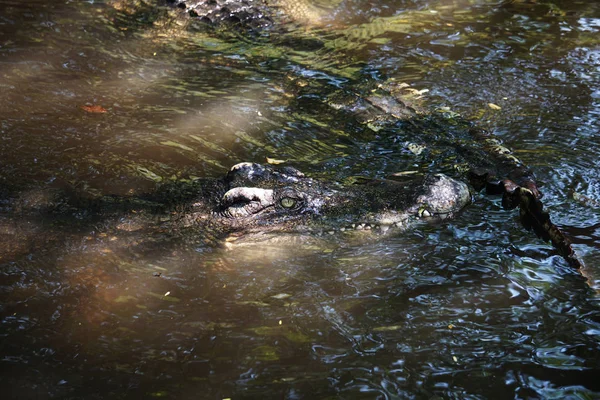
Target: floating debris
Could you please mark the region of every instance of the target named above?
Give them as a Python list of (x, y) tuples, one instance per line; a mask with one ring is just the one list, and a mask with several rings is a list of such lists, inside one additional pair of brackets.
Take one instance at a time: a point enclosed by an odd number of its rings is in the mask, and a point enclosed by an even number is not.
[(84, 105), (79, 107), (81, 108), (81, 109), (89, 113), (106, 113), (107, 111), (108, 110), (99, 105)]

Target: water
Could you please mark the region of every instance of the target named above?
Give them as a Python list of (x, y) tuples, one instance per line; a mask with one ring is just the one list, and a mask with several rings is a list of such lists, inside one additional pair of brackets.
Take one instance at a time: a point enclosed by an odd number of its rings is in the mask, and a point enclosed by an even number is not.
[[(1, 292), (3, 392), (10, 398), (303, 398), (307, 397), (380, 398), (599, 398), (600, 312), (598, 302), (600, 201), (598, 119), (600, 111), (600, 8), (593, 2), (464, 1), (345, 2), (325, 15), (325, 25), (249, 32), (225, 29), (187, 29), (164, 12), (125, 2), (0, 1), (0, 74)], [(591, 278), (587, 282), (549, 247), (519, 225), (515, 212), (502, 209), (498, 198), (481, 195), (454, 221), (364, 241), (335, 238), (287, 246), (278, 243), (207, 246), (155, 241), (141, 250), (130, 244), (139, 237), (113, 233), (119, 215), (90, 223), (73, 210), (62, 221), (45, 218), (52, 191), (72, 188), (87, 196), (133, 196), (153, 192), (161, 184), (222, 175), (234, 163), (278, 158), (317, 178), (343, 180), (354, 175), (383, 176), (405, 169), (424, 168), (399, 146), (401, 134), (388, 126), (377, 132), (322, 103), (328, 92), (361, 86), (365, 81), (394, 79), (424, 91), (428, 109), (447, 107), (491, 130), (534, 170), (552, 220), (570, 234)], [(84, 106), (101, 106), (106, 113), (86, 112)]]

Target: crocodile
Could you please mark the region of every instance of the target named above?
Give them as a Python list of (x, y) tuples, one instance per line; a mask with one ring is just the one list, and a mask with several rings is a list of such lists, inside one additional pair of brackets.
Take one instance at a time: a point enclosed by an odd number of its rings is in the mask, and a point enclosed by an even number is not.
[(228, 230), (249, 231), (255, 228), (262, 231), (275, 229), (279, 231), (329, 231), (333, 229), (379, 229), (386, 232), (391, 227), (405, 229), (419, 220), (442, 220), (454, 215), (470, 202), (471, 195), (467, 185), (443, 174), (430, 174), (414, 176), (401, 181), (381, 179), (361, 179), (350, 185), (344, 185), (312, 179), (293, 167), (277, 167), (252, 163), (241, 163), (233, 166), (220, 184), (226, 190), (222, 195), (217, 191), (218, 202), (207, 205), (212, 211), (208, 212), (206, 202), (202, 198), (191, 206), (202, 208), (198, 218), (196, 212), (186, 213), (186, 219), (192, 218), (191, 226), (199, 219), (211, 218), (213, 222), (223, 225)]
[[(177, 237), (183, 240), (215, 244), (231, 234), (236, 236), (271, 233), (306, 233), (322, 235), (336, 231), (371, 230), (381, 234), (408, 229), (417, 223), (442, 221), (453, 216), (471, 201), (471, 192), (466, 184), (442, 174), (415, 175), (399, 181), (382, 179), (359, 179), (351, 186), (309, 178), (294, 167), (281, 167), (245, 162), (234, 165), (224, 177), (200, 179), (186, 186), (168, 186), (154, 193), (136, 198), (118, 198), (107, 196), (95, 199), (87, 199), (77, 194), (57, 191), (25, 196), (14, 202), (8, 211), (17, 218), (11, 222), (0, 217), (0, 236), (3, 236), (0, 259), (14, 257), (48, 241), (66, 237), (64, 232), (56, 232), (61, 217), (70, 216), (78, 222), (84, 235), (94, 232), (104, 237), (108, 234), (119, 236), (121, 246)], [(72, 231), (75, 225), (72, 220), (65, 223), (65, 230)]]
[[(410, 89), (401, 84), (377, 81), (371, 77), (365, 86), (362, 81), (344, 79), (346, 85), (327, 85), (317, 80), (293, 86), (289, 108), (296, 110), (311, 110), (319, 108), (320, 104), (300, 104), (305, 101), (326, 103), (330, 117), (327, 121), (319, 122), (332, 128), (349, 118), (362, 123), (370, 130), (382, 137), (386, 132), (394, 145), (399, 144), (414, 156), (415, 163), (423, 166), (421, 173), (434, 171), (448, 173), (449, 165), (458, 171), (452, 178), (468, 183), (476, 190), (485, 190), (491, 194), (503, 195), (503, 206), (508, 209), (518, 208), (521, 220), (526, 228), (533, 230), (539, 237), (550, 242), (572, 267), (579, 268), (583, 265), (575, 254), (570, 241), (551, 220), (542, 203), (542, 194), (530, 169), (518, 159), (492, 134), (447, 110), (441, 113), (426, 111), (422, 108)], [(188, 17), (215, 25), (222, 23), (232, 23), (251, 28), (264, 28), (289, 21), (300, 22), (310, 20), (319, 21), (324, 14), (322, 10), (305, 0), (293, 3), (287, 0), (215, 0), (197, 1), (167, 0), (168, 4), (183, 11)], [(297, 77), (293, 76), (291, 80), (297, 82)]]

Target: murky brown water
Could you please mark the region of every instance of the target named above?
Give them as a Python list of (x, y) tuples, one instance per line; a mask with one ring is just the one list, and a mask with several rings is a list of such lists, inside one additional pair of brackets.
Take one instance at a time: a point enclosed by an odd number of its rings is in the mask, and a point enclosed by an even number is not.
[[(433, 1), (343, 2), (334, 14), (326, 13), (324, 25), (257, 32), (183, 28), (156, 10), (95, 1), (0, 1), (0, 267), (2, 394), (8, 398), (435, 398), (600, 398), (600, 306), (598, 299), (600, 232), (600, 6), (594, 2), (548, 1)], [(158, 239), (141, 250), (130, 246), (131, 237), (110, 230), (120, 215), (91, 220), (77, 210), (52, 220), (43, 212), (54, 190), (74, 189), (89, 196), (145, 194), (168, 182), (219, 176), (240, 161), (264, 162), (266, 157), (281, 159), (315, 177), (340, 180), (354, 175), (381, 176), (416, 166), (398, 144), (403, 136), (390, 127), (377, 132), (353, 120), (341, 120), (322, 100), (335, 89), (392, 78), (427, 92), (428, 108), (449, 107), (495, 132), (535, 172), (554, 221), (570, 234), (592, 280), (587, 283), (546, 245), (519, 225), (515, 211), (502, 210), (499, 199), (481, 195), (455, 220), (360, 244), (340, 238), (303, 245), (261, 244), (234, 247), (193, 245)], [(86, 112), (85, 106), (103, 106), (105, 113)]]

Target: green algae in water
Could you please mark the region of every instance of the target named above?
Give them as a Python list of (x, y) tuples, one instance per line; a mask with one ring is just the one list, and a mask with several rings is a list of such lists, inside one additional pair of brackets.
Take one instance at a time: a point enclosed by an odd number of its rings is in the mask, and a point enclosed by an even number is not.
[(126, 303), (131, 301), (135, 301), (138, 299), (134, 296), (126, 295), (123, 295), (119, 296), (113, 300), (116, 303)]
[(277, 361), (280, 357), (277, 348), (272, 346), (264, 345), (265, 346), (260, 346), (253, 349), (250, 353), (251, 357), (252, 357), (260, 361)]
[(162, 182), (163, 178), (148, 169), (144, 167), (137, 167), (136, 169), (140, 174), (149, 179), (156, 182)]
[(158, 398), (168, 397), (169, 396), (169, 392), (167, 391), (157, 391), (159, 392), (154, 392), (149, 394), (151, 397)]
[(160, 142), (161, 144), (166, 146), (173, 147), (181, 149), (188, 151), (194, 152), (195, 150), (188, 146), (172, 141), (166, 141), (164, 142)]
[(280, 325), (276, 326), (266, 326), (255, 328), (249, 329), (256, 334), (262, 336), (281, 336), (294, 343), (300, 344), (305, 343), (311, 342), (311, 338), (308, 336), (296, 330), (292, 327), (288, 325)]

